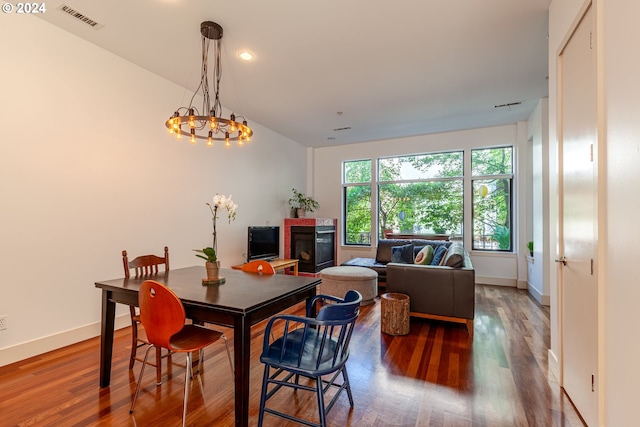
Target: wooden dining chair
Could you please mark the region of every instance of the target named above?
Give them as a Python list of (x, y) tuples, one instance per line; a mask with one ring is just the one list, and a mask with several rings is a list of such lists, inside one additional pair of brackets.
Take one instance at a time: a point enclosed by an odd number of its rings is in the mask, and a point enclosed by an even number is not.
[(141, 322), (146, 332), (150, 345), (145, 352), (143, 363), (130, 410), (132, 414), (140, 389), (144, 371), (151, 348), (165, 348), (174, 353), (186, 353), (185, 385), (184, 390), (182, 423), (184, 427), (186, 423), (187, 404), (189, 395), (190, 381), (193, 376), (192, 352), (199, 351), (198, 367), (197, 374), (201, 376), (205, 348), (219, 339), (224, 338), (227, 354), (233, 375), (233, 366), (227, 340), (221, 332), (205, 327), (193, 324), (185, 324), (186, 317), (184, 307), (180, 299), (171, 289), (156, 281), (146, 280), (140, 287), (138, 294)]
[[(130, 278), (132, 269), (134, 272), (134, 277), (144, 277), (159, 273), (159, 267), (164, 265), (164, 271), (169, 271), (169, 260), (168, 247), (164, 246), (164, 257), (153, 255), (145, 255), (139, 256), (130, 261), (128, 259), (128, 255), (126, 250), (122, 250), (123, 263), (125, 278)], [(141, 362), (144, 359), (137, 357), (137, 349), (149, 344), (148, 340), (142, 335), (139, 332), (140, 317), (135, 306), (130, 306), (130, 313), (132, 329), (132, 346), (129, 364), (129, 369), (132, 369), (136, 360)], [(161, 381), (161, 358), (170, 356), (170, 352), (162, 356), (160, 348), (156, 348), (156, 357), (155, 363), (148, 363), (156, 368), (156, 381), (159, 385)]]
[(272, 265), (268, 262), (264, 260), (255, 260), (247, 263), (242, 266), (241, 270), (245, 272), (262, 274), (265, 275), (271, 275), (275, 274), (275, 270)]
[[(263, 348), (260, 361), (265, 365), (262, 384), (258, 426), (262, 427), (265, 413), (277, 416), (281, 418), (314, 427), (327, 427), (326, 417), (342, 392), (346, 391), (350, 406), (354, 405), (346, 364), (349, 356), (349, 345), (353, 330), (360, 311), (362, 296), (358, 291), (348, 290), (344, 298), (327, 295), (317, 295), (307, 303), (307, 316), (283, 314), (273, 316), (268, 322), (264, 333)], [(318, 406), (318, 423), (296, 417), (295, 412), (295, 406), (277, 405), (267, 408), (267, 401), (278, 392), (287, 388), (294, 391), (294, 397), (297, 390), (304, 390), (316, 393), (316, 402)], [(313, 317), (316, 302), (321, 302), (321, 307)], [(272, 330), (283, 331), (281, 336), (275, 338)], [(327, 394), (332, 397), (329, 403), (325, 406), (325, 396)], [(308, 378), (311, 382), (299, 382), (299, 377)], [(289, 413), (281, 412), (283, 408), (288, 409)]]

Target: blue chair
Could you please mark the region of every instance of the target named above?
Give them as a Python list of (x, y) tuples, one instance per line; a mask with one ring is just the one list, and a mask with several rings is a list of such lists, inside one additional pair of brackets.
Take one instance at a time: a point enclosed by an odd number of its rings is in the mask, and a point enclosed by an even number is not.
[[(262, 426), (265, 412), (283, 418), (311, 426), (326, 426), (326, 416), (336, 402), (342, 391), (346, 390), (350, 405), (354, 406), (346, 365), (349, 354), (349, 345), (353, 329), (357, 318), (362, 297), (359, 292), (350, 289), (343, 299), (327, 295), (318, 295), (308, 302), (306, 317), (290, 315), (278, 315), (271, 318), (267, 325), (264, 336), (263, 349), (260, 360), (265, 365), (261, 396), (258, 426)], [(310, 422), (266, 407), (266, 402), (283, 387), (290, 387), (296, 390), (301, 389), (317, 393), (319, 423)], [(338, 389), (329, 404), (325, 408), (324, 393), (333, 387)], [(315, 387), (299, 383), (299, 376), (315, 380)], [(279, 338), (273, 339), (272, 329), (283, 332)], [(318, 301), (321, 305), (316, 317), (311, 317)], [(335, 382), (342, 373), (342, 382)], [(323, 376), (332, 374), (328, 381)]]

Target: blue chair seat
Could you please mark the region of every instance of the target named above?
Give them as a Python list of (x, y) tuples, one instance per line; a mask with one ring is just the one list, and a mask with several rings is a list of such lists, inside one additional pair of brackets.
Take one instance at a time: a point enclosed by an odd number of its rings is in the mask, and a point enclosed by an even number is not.
[[(322, 343), (323, 336), (319, 334), (317, 330), (308, 327), (298, 329), (288, 334), (283, 347), (283, 341), (286, 339), (282, 337), (272, 343), (267, 350), (267, 354), (261, 357), (261, 362), (266, 363), (277, 364), (282, 367), (286, 366), (290, 371), (298, 371), (299, 374), (305, 374), (314, 375), (320, 372), (325, 372), (329, 373), (335, 370), (334, 356), (339, 345), (336, 339), (331, 338)], [(348, 357), (348, 351), (347, 354), (341, 356), (337, 362), (339, 365), (343, 359), (345, 362)], [(284, 347), (284, 353), (281, 351)]]

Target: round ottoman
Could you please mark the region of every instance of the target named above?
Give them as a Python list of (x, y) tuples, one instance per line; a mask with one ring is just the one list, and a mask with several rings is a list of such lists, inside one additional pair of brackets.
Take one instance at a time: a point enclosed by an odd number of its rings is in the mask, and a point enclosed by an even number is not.
[(326, 268), (320, 271), (320, 275), (322, 279), (320, 286), (320, 293), (335, 296), (342, 298), (348, 290), (357, 290), (362, 296), (362, 305), (366, 305), (374, 303), (378, 291), (377, 287), (378, 283), (377, 281), (378, 275), (376, 271), (365, 267), (349, 266), (337, 266)]

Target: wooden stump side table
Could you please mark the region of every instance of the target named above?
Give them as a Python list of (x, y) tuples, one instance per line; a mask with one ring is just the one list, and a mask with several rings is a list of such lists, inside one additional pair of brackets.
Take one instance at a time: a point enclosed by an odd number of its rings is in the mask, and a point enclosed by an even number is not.
[(408, 335), (410, 328), (410, 296), (399, 293), (386, 293), (381, 296), (381, 332), (391, 335)]

